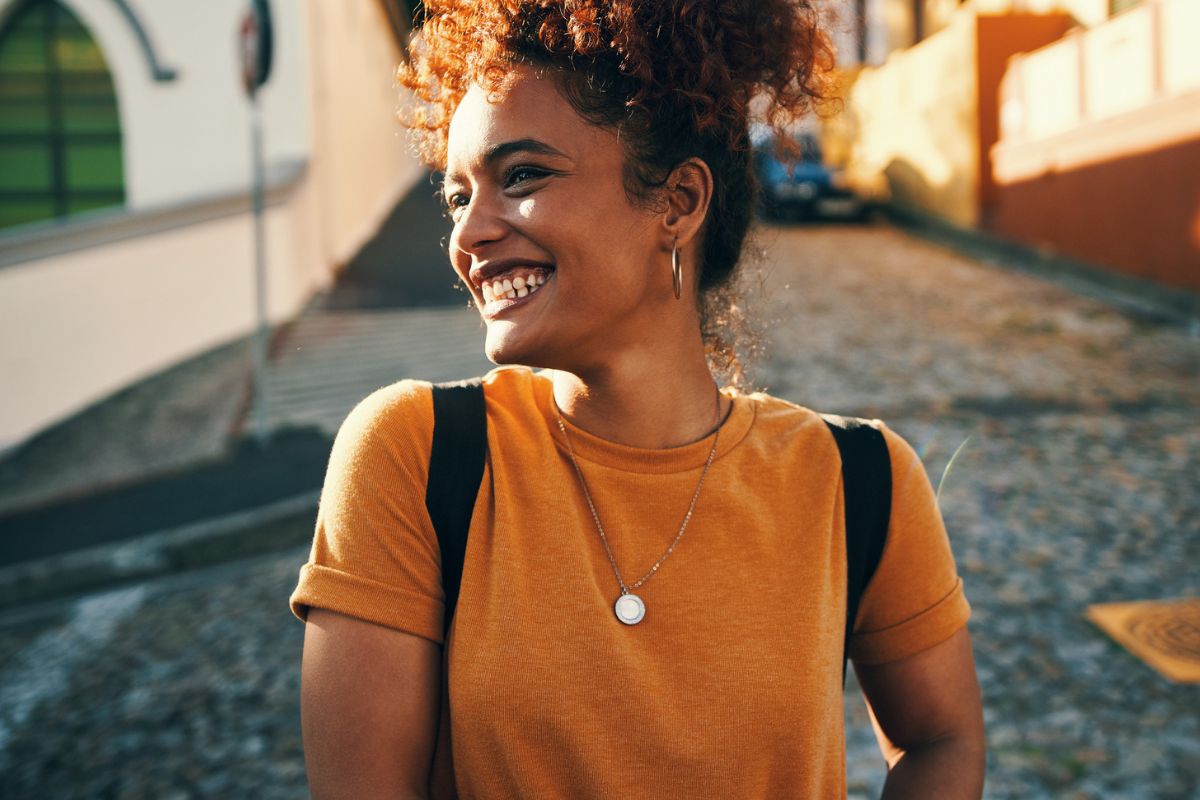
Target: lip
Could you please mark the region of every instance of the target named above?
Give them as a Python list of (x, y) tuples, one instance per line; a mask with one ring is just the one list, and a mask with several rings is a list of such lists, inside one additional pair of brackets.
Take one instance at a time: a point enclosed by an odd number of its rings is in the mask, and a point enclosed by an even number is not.
[[(546, 282), (541, 285), (536, 292), (530, 293), (523, 297), (495, 299), (487, 303), (480, 303), (480, 313), (485, 318), (492, 318), (511, 309), (531, 302), (545, 291), (546, 287), (555, 279), (552, 271), (547, 277)], [(527, 265), (528, 262), (521, 261), (520, 265)]]
[(474, 266), (469, 270), (468, 277), (471, 283), (477, 290), (481, 290), (483, 284), (496, 276), (520, 267), (541, 268), (553, 272), (554, 267), (550, 263), (535, 260), (519, 258), (507, 258), (483, 262)]

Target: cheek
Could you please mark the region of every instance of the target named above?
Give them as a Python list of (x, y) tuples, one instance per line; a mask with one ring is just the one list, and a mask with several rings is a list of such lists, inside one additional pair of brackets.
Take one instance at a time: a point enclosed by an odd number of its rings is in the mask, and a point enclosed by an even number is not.
[(447, 239), (448, 255), (449, 260), (452, 267), (456, 273), (463, 281), (467, 281), (467, 277), (471, 264), (471, 260), (470, 255), (463, 251), (459, 246), (458, 226), (455, 226)]

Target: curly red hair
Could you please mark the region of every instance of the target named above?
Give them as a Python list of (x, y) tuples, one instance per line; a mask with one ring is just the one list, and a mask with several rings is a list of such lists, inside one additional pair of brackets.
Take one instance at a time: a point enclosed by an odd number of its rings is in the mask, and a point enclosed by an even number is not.
[(449, 119), (472, 82), (501, 92), (511, 63), (528, 63), (600, 79), (606, 90), (618, 84), (631, 122), (663, 106), (687, 113), (697, 134), (724, 133), (730, 146), (737, 146), (738, 130), (748, 123), (752, 98), (761, 94), (766, 103), (763, 120), (779, 130), (827, 98), (834, 52), (812, 0), (611, 0), (429, 0), (423, 30), (414, 38), (410, 59), (397, 70), (400, 83), (413, 92), (419, 104), (403, 121), (417, 134), (421, 154), (429, 165), (443, 168)]
[[(752, 113), (779, 131), (827, 98), (834, 53), (812, 0), (430, 0), (423, 30), (414, 39), (409, 60), (398, 71), (399, 82), (413, 92), (417, 102), (403, 119), (417, 139), (422, 158), (434, 168), (444, 169), (450, 117), (471, 85), (477, 83), (502, 96), (515, 63), (552, 71), (566, 99), (585, 120), (619, 131), (626, 150), (626, 186), (632, 199), (648, 201), (673, 168), (692, 156), (704, 160), (713, 175), (714, 187), (697, 260), (697, 289), (702, 331), (712, 367), (738, 385), (746, 380), (735, 341), (757, 348), (731, 286), (753, 215), (756, 187), (751, 167), (749, 129)], [(779, 137), (786, 147), (792, 137)]]

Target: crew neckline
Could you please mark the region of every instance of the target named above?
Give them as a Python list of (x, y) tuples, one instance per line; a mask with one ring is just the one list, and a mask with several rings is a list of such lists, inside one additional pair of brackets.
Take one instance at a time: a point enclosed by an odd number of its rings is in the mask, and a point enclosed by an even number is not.
[[(665, 473), (684, 472), (702, 468), (708, 459), (715, 433), (695, 442), (672, 448), (641, 448), (611, 441), (584, 430), (562, 415), (575, 455), (578, 459), (630, 472), (645, 473)], [(719, 391), (732, 402), (732, 407), (720, 428), (720, 437), (713, 460), (717, 462), (744, 439), (754, 421), (755, 409), (752, 399), (727, 385)], [(557, 415), (553, 392), (553, 383), (548, 370), (531, 373), (538, 409), (556, 446), (566, 455), (569, 451), (557, 422)]]

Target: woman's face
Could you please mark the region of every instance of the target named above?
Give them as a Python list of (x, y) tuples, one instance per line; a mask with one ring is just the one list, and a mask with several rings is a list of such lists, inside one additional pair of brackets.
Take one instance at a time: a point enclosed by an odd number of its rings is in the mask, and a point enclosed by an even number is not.
[(553, 77), (518, 67), (516, 81), (501, 101), (489, 102), (484, 89), (473, 87), (458, 107), (450, 123), (445, 195), (454, 224), (449, 246), (452, 265), (471, 292), (487, 327), (485, 353), (495, 363), (516, 363), (578, 372), (605, 368), (622, 355), (655, 345), (655, 319), (666, 303), (674, 303), (669, 258), (659, 217), (632, 203), (624, 190), (625, 153), (615, 133), (586, 123), (560, 94)]

